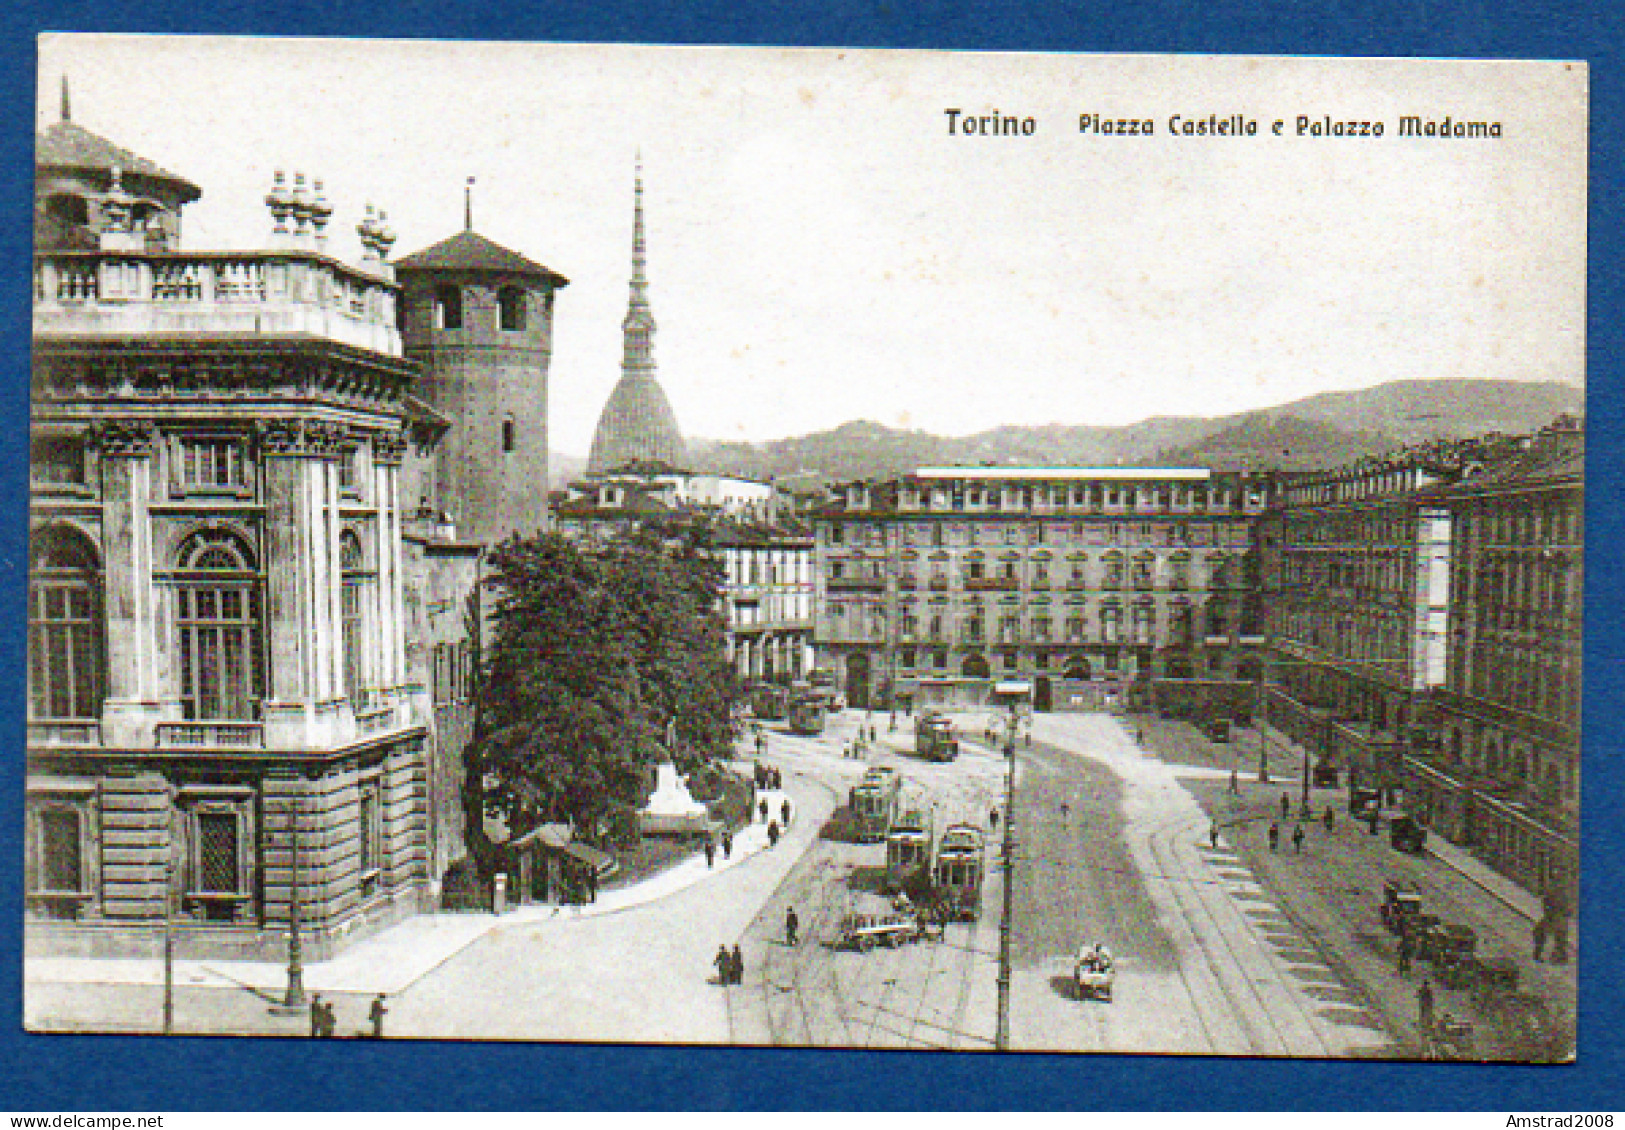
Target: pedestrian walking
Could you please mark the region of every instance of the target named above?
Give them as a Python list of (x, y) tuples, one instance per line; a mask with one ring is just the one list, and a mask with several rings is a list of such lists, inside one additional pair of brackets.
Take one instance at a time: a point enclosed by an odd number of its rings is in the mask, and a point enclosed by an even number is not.
[(891, 711), (889, 719), (888, 733), (895, 733), (897, 721), (896, 720), (896, 711)]
[(1561, 965), (1567, 962), (1570, 956), (1567, 915), (1553, 918), (1549, 928), (1552, 940), (1552, 949), (1550, 955), (1551, 964)]
[(1401, 934), (1399, 945), (1397, 970), (1399, 974), (1408, 976), (1411, 969), (1411, 965), (1414, 952), (1414, 946), (1410, 934)]
[(1237, 768), (1232, 768), (1229, 780), (1229, 792), (1233, 795), (1239, 795), (1239, 774)]
[(1137, 728), (1136, 733), (1136, 744), (1142, 746), (1143, 746), (1145, 741), (1143, 729)]
[(1543, 953), (1548, 937), (1548, 931), (1546, 921), (1543, 917), (1535, 923), (1533, 929), (1533, 959), (1537, 962), (1543, 962)]
[(309, 1007), (310, 1029), (310, 1038), (318, 1038), (322, 1036), (325, 1016), (325, 1007), (321, 997), (318, 993), (312, 997)]
[(717, 969), (718, 983), (724, 986), (731, 984), (732, 978), (732, 959), (725, 944), (721, 944), (713, 961)]
[(1290, 807), (1290, 801), (1289, 794), (1283, 792), (1280, 803), (1281, 817), (1284, 821), (1289, 815)]
[(1332, 805), (1327, 805), (1324, 811), (1323, 822), (1325, 830), (1329, 833), (1333, 831), (1334, 823), (1334, 811)]
[(384, 1020), (388, 1010), (385, 1005), (386, 995), (380, 992), (375, 998), (369, 1011), (369, 1017), (371, 1024), (371, 1038), (381, 1040), (384, 1036)]
[(1209, 835), (1210, 845), (1213, 849), (1216, 849), (1219, 841), (1219, 827), (1215, 821), (1210, 823)]
[(1272, 852), (1277, 850), (1280, 837), (1279, 823), (1273, 821), (1268, 830), (1268, 835), (1269, 847)]
[(759, 757), (765, 752), (765, 735), (758, 731), (755, 738), (756, 750)]
[(733, 984), (742, 985), (744, 980), (745, 970), (744, 960), (740, 946), (736, 944), (733, 948), (730, 964)]
[(598, 891), (599, 876), (596, 867), (592, 867), (587, 871), (586, 878), (587, 902), (596, 902)]
[(791, 804), (787, 797), (782, 803), (780, 813), (781, 821), (786, 830), (790, 826), (791, 820)]
[(334, 1038), (336, 1031), (337, 1022), (335, 1005), (329, 1000), (323, 1004), (321, 1037), (326, 1038)]
[(1425, 1032), (1431, 1032), (1434, 1021), (1434, 993), (1429, 981), (1425, 978), (1417, 991), (1417, 998), (1420, 1023)]
[(995, 807), (990, 812), (990, 825), (991, 829), (996, 831), (998, 829), (1000, 817), (999, 809)]
[(793, 947), (798, 944), (798, 936), (799, 920), (794, 908), (789, 906), (786, 913), (785, 930), (787, 944)]
[(767, 799), (764, 797), (759, 800), (758, 809), (762, 822), (767, 822), (769, 805)]
[(770, 847), (775, 847), (780, 837), (780, 829), (777, 821), (771, 821), (768, 825), (767, 833), (769, 839)]
[(708, 837), (705, 842), (704, 847), (704, 853), (708, 869), (713, 868), (716, 851), (716, 843)]
[(1374, 837), (1378, 835), (1380, 815), (1380, 809), (1373, 803), (1368, 813), (1367, 818), (1369, 830), (1369, 834)]
[(1306, 834), (1301, 823), (1296, 823), (1292, 838), (1296, 852), (1301, 853), (1302, 847)]
[(725, 860), (731, 858), (731, 851), (733, 838), (730, 830), (724, 830), (722, 837), (722, 847)]

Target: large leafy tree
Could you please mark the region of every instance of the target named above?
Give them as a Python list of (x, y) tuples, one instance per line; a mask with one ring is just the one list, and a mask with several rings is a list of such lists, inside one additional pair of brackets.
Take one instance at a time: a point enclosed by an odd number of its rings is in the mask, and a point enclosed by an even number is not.
[(478, 831), (485, 813), (500, 815), (516, 835), (543, 821), (570, 821), (584, 837), (629, 826), (630, 815), (643, 800), (648, 766), (671, 756), (684, 768), (729, 753), (736, 735), (736, 686), (726, 656), (720, 568), (710, 552), (704, 527), (641, 529), (609, 543), (583, 546), (557, 534), (507, 541), (493, 553), (491, 633), (480, 682), (475, 736), (466, 761), (467, 805), (476, 856), (489, 861), (489, 848)]

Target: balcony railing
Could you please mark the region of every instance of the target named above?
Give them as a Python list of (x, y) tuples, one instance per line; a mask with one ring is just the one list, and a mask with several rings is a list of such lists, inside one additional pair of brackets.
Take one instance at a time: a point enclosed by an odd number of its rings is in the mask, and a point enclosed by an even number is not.
[(355, 721), (358, 734), (366, 735), (383, 732), (393, 728), (395, 724), (395, 711), (393, 706), (384, 706), (368, 710), (360, 710), (355, 713)]
[(96, 720), (55, 720), (51, 721), (29, 721), (28, 726), (28, 740), (31, 746), (69, 746), (80, 745), (91, 746), (100, 744), (100, 723)]
[(949, 583), (947, 577), (934, 576), (929, 579), (928, 588), (932, 591), (947, 591), (949, 587)]
[(388, 279), (309, 251), (271, 251), (228, 254), (124, 251), (62, 251), (36, 255), (34, 273), (34, 332), (38, 335), (63, 334), (245, 333), (311, 335), (400, 357), (402, 350), (396, 323), (397, 291)]
[(886, 583), (884, 577), (844, 577), (829, 577), (828, 582), (829, 591), (855, 591), (884, 592)]
[(968, 591), (1016, 591), (1020, 585), (1018, 579), (1013, 577), (985, 577), (981, 578), (965, 578), (963, 587)]
[(252, 721), (211, 721), (199, 721), (159, 723), (156, 728), (156, 741), (159, 748), (227, 748), (258, 749), (264, 746), (262, 723)]

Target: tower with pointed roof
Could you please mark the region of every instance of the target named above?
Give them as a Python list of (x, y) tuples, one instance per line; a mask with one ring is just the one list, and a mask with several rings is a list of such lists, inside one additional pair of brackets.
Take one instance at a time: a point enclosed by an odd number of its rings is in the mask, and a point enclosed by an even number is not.
[(604, 474), (632, 464), (681, 467), (686, 459), (686, 448), (672, 408), (657, 380), (653, 352), (654, 320), (648, 299), (647, 256), (640, 161), (636, 172), (632, 261), (629, 304), (623, 324), (623, 373), (606, 403), (597, 424), (588, 465), (588, 474)]
[(422, 364), (424, 397), (452, 425), (439, 450), (437, 484), (422, 497), (408, 502), (448, 516), (464, 539), (494, 543), (515, 532), (532, 535), (547, 525), (548, 439), (548, 385), (555, 295), (569, 280), (550, 269), (473, 231), (472, 201), (465, 201), (465, 230), (396, 263), (403, 296), (403, 334), (407, 355)]
[(201, 188), (72, 121), (68, 80), (63, 76), (59, 120), (38, 135), (36, 152), (35, 243), (37, 250), (174, 250), (181, 245), (181, 209), (201, 197)]

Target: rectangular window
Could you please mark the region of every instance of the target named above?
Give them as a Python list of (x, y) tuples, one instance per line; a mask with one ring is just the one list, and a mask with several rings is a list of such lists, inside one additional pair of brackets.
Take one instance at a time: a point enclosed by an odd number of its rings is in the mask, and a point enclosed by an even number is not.
[(82, 576), (37, 576), (30, 587), (29, 685), (31, 717), (38, 719), (93, 719), (100, 713), (102, 680), (100, 626), (95, 590)]
[(360, 460), (359, 449), (355, 447), (346, 447), (341, 451), (337, 466), (339, 487), (341, 495), (348, 498), (361, 498), (360, 482)]
[(197, 891), (204, 893), (237, 893), (239, 889), (239, 823), (235, 813), (204, 812), (197, 815), (198, 853)]
[(358, 827), (358, 865), (363, 896), (369, 895), (376, 890), (381, 862), (381, 816), (377, 784), (361, 786), (359, 798)]
[(242, 440), (236, 437), (183, 437), (177, 444), (177, 481), (184, 490), (238, 490), (246, 486), (246, 463)]
[(86, 481), (85, 452), (82, 438), (75, 436), (37, 436), (31, 442), (30, 478), (36, 483), (61, 486), (84, 486)]
[(258, 626), (258, 594), (249, 587), (186, 585), (177, 589), (177, 624), (179, 629), (182, 711), (188, 720), (234, 719), (247, 720), (257, 717), (260, 673)]
[(40, 889), (44, 891), (78, 893), (83, 889), (82, 848), (79, 812), (67, 809), (48, 809), (39, 813), (40, 854), (41, 862)]

